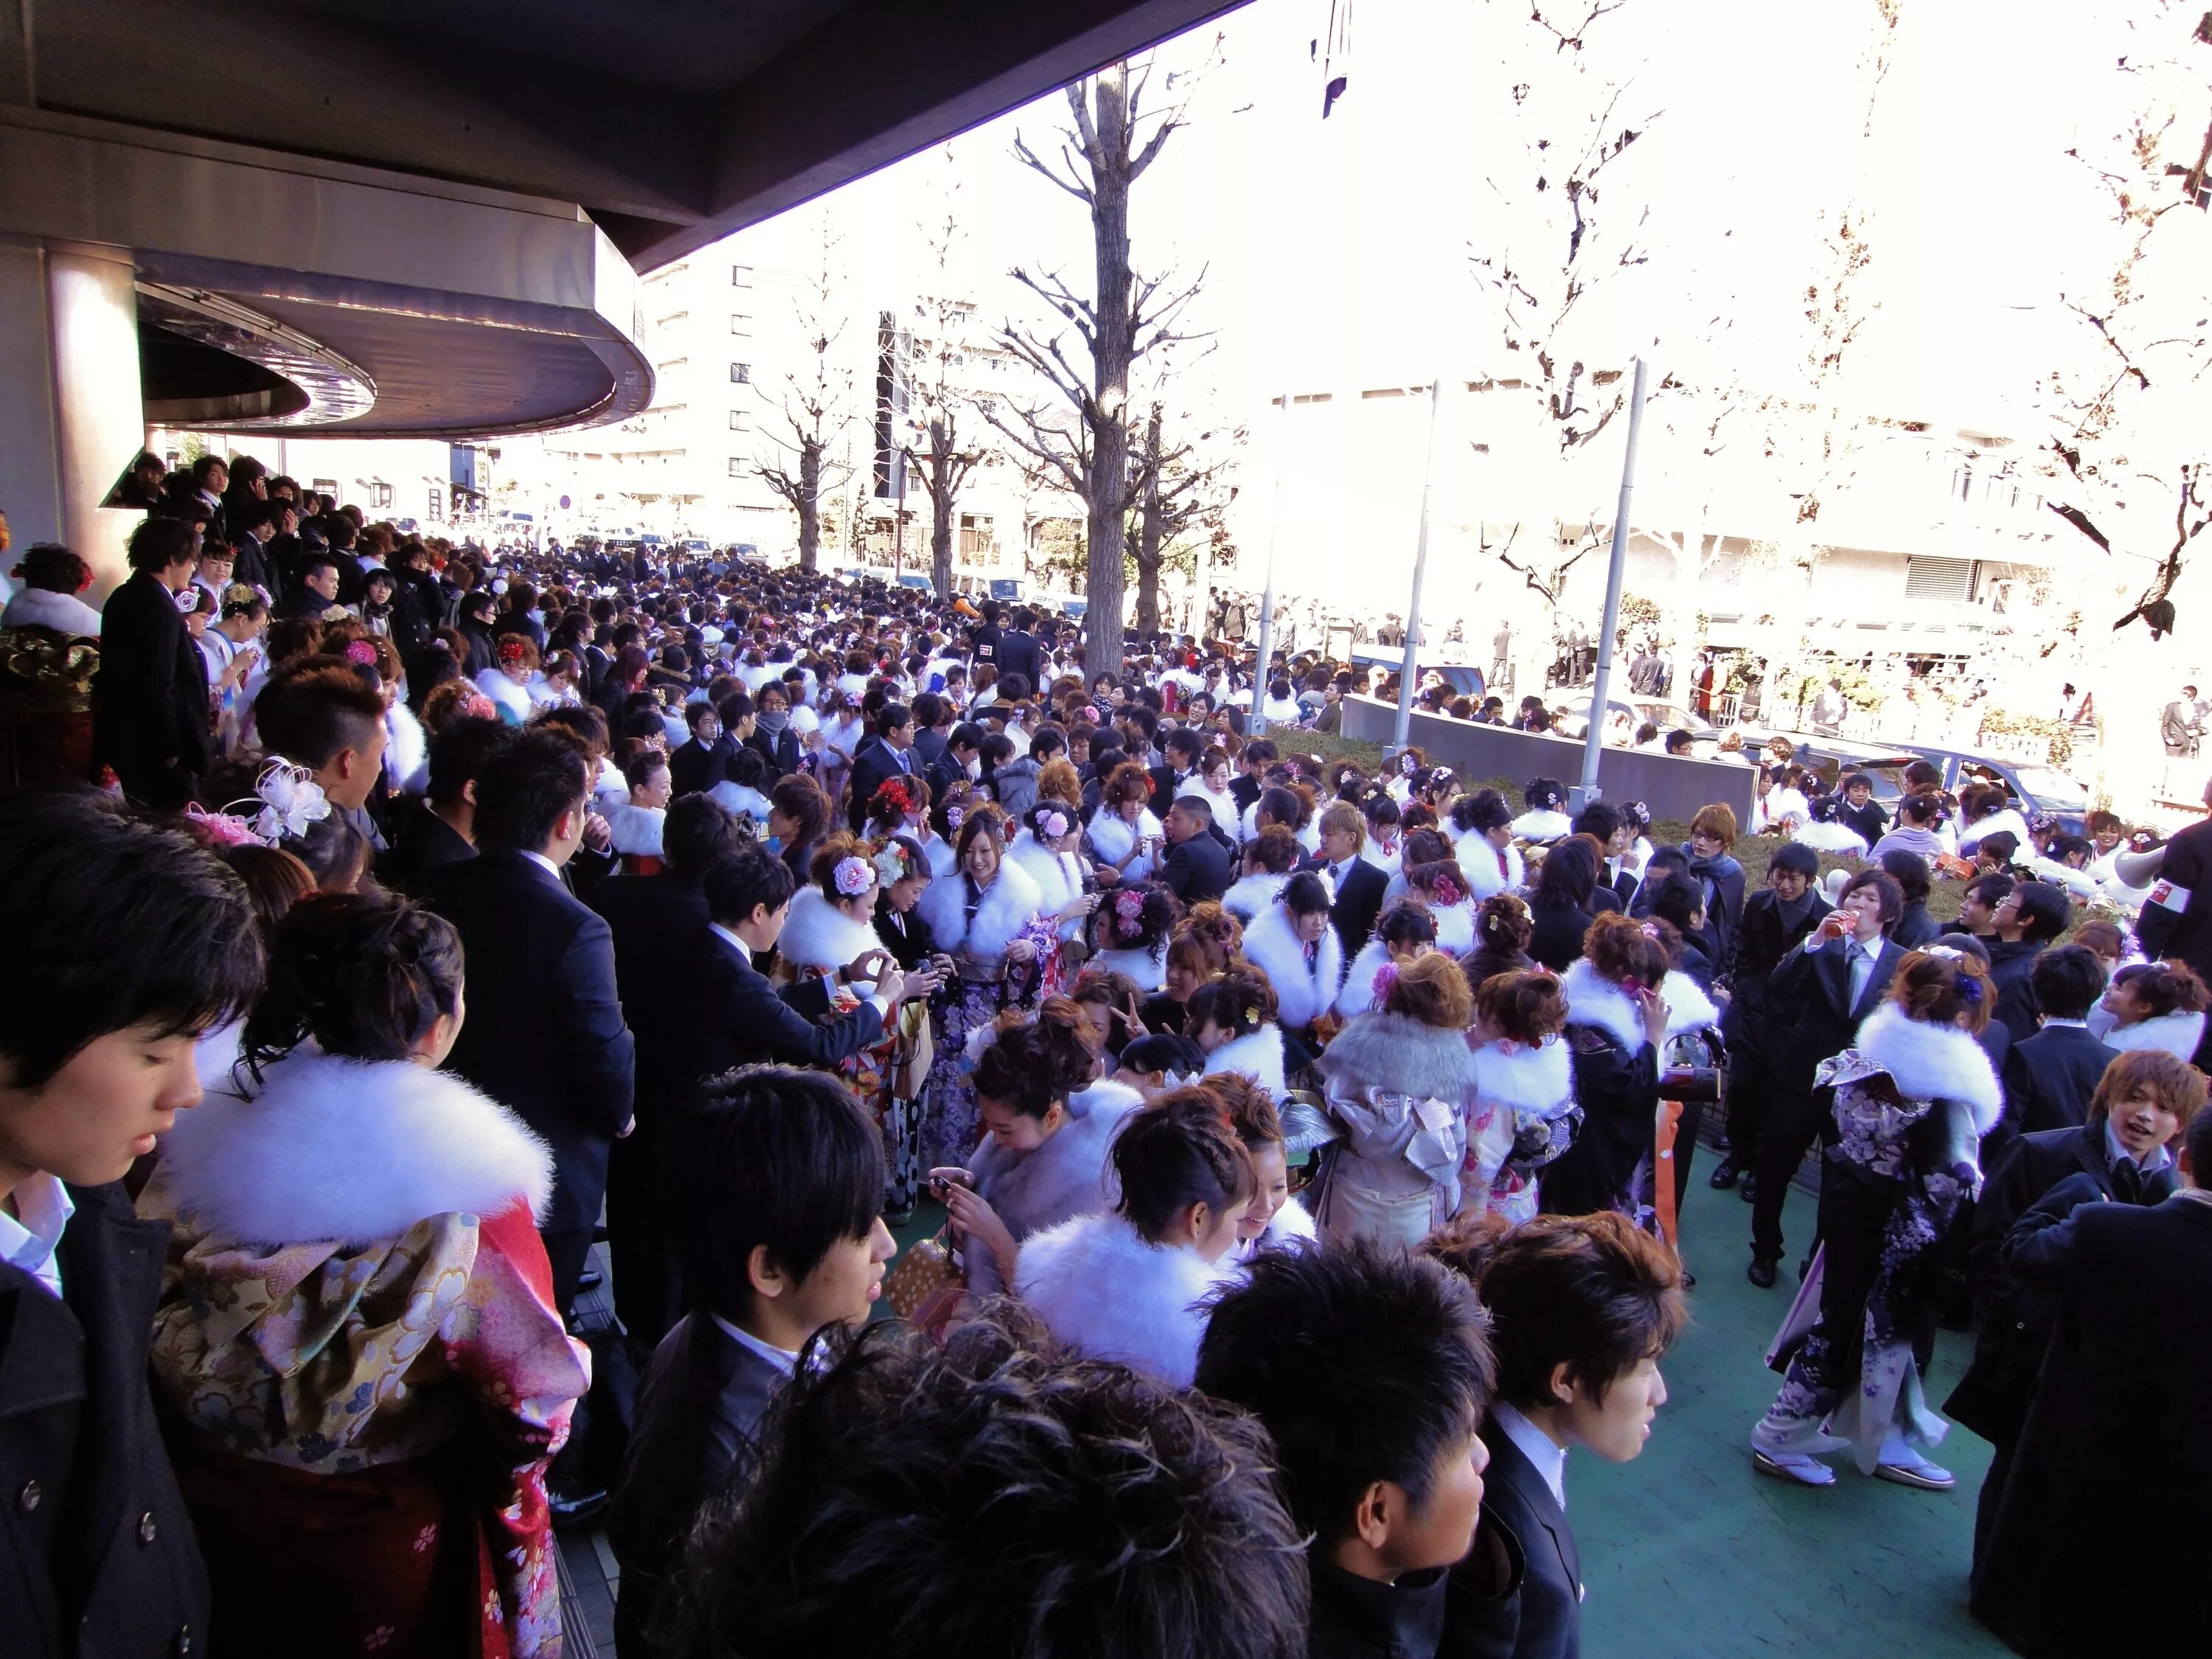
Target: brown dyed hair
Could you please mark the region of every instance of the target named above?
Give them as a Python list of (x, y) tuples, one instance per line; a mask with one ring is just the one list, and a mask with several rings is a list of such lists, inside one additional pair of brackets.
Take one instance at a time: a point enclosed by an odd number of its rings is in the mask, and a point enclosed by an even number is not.
[(1149, 801), (1152, 787), (1152, 781), (1144, 766), (1135, 761), (1127, 761), (1115, 767), (1103, 788), (1103, 800), (1110, 808), (1133, 799)]
[(1524, 970), (1497, 974), (1486, 980), (1474, 994), (1474, 1011), (1481, 1024), (1502, 1038), (1534, 1046), (1563, 1030), (1567, 1020), (1567, 1005), (1558, 978), (1547, 970)]
[(1286, 874), (1294, 869), (1302, 854), (1293, 832), (1279, 824), (1271, 824), (1245, 846), (1245, 862), (1267, 873)]
[(1737, 819), (1731, 808), (1721, 802), (1702, 806), (1690, 822), (1690, 833), (1693, 836), (1700, 832), (1709, 834), (1721, 842), (1724, 848), (1732, 846), (1739, 833)]
[(1951, 1025), (1966, 1015), (1966, 1029), (1977, 1036), (1986, 1029), (1993, 1012), (1996, 992), (1985, 965), (1972, 954), (1939, 955), (1917, 950), (1907, 955), (1896, 969), (1889, 998), (1911, 1018), (1925, 1024)]
[(2072, 942), (2087, 948), (2100, 957), (2111, 959), (2118, 957), (2124, 950), (2124, 934), (2117, 924), (2108, 921), (2096, 921), (2085, 923), (2077, 929)]
[(1242, 945), (1243, 924), (1217, 902), (1209, 901), (1193, 906), (1170, 939), (1166, 958), (1168, 963), (1207, 978), (1222, 972), (1237, 958)]
[(1431, 951), (1400, 969), (1384, 1004), (1385, 1012), (1401, 1015), (1440, 1030), (1466, 1030), (1472, 1014), (1474, 1000), (1456, 960), (1445, 953)]
[(1619, 984), (1634, 979), (1648, 988), (1659, 986), (1668, 970), (1669, 958), (1663, 936), (1668, 927), (1662, 922), (1638, 921), (1615, 910), (1598, 915), (1585, 933), (1583, 951), (1598, 974)]
[(2131, 965), (2116, 971), (2112, 982), (2129, 986), (2148, 1017), (2159, 1017), (2173, 1012), (2202, 1012), (2212, 1003), (2212, 994), (2194, 970), (2177, 961)]
[(1287, 1139), (1275, 1105), (1267, 1091), (1250, 1078), (1240, 1073), (1226, 1072), (1207, 1076), (1197, 1086), (1218, 1101), (1232, 1129), (1249, 1151), (1255, 1152), (1270, 1145), (1281, 1145)]
[(2093, 1126), (2106, 1122), (2112, 1106), (2148, 1097), (2176, 1116), (2179, 1125), (2185, 1127), (2208, 1098), (2208, 1079), (2193, 1066), (2162, 1050), (2147, 1049), (2123, 1052), (2107, 1064), (2087, 1111), (2087, 1122)]

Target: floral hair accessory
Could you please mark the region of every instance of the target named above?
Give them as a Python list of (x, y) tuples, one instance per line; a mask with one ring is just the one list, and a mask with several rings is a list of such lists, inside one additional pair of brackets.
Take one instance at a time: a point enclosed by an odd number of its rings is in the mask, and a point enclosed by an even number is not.
[(903, 816), (911, 812), (914, 807), (913, 797), (905, 778), (897, 778), (888, 781), (878, 788), (876, 798)]
[(1419, 769), (1419, 760), (1410, 750), (1400, 755), (1400, 769), (1402, 775), (1410, 776)]
[(502, 663), (519, 663), (525, 659), (526, 647), (520, 636), (509, 635), (501, 641), (498, 647), (498, 655)]
[(1145, 895), (1133, 889), (1125, 889), (1115, 896), (1115, 904), (1116, 936), (1123, 938), (1137, 938), (1143, 932), (1142, 915), (1145, 902)]
[(462, 712), (468, 718), (498, 719), (497, 708), (488, 697), (479, 692), (471, 696), (464, 704)]
[(1921, 954), (1948, 961), (1962, 961), (1966, 953), (1954, 947), (1937, 945), (1929, 945), (1921, 948)]
[(946, 823), (949, 830), (957, 831), (965, 817), (965, 811), (961, 805), (951, 805), (945, 809)]
[(258, 836), (272, 846), (281, 837), (302, 838), (313, 823), (329, 817), (332, 811), (324, 793), (307, 768), (281, 758), (270, 760), (256, 783), (256, 796), (263, 805), (252, 826)]
[(1455, 882), (1447, 876), (1438, 878), (1432, 884), (1431, 890), (1436, 902), (1445, 906), (1455, 905), (1465, 896)]
[(886, 885), (894, 884), (907, 876), (908, 859), (904, 850), (894, 842), (877, 852), (871, 861), (879, 881)]
[(1659, 939), (1661, 936), (1657, 925), (1654, 922), (1647, 921), (1641, 924), (1640, 930), (1644, 936), (1655, 941)]
[(1399, 971), (1395, 960), (1386, 960), (1376, 971), (1371, 984), (1372, 997), (1378, 1002), (1386, 1000), (1398, 981)]
[(1039, 826), (1049, 840), (1059, 840), (1067, 834), (1070, 827), (1069, 821), (1065, 814), (1055, 811), (1047, 814), (1039, 821)]
[(1983, 991), (1979, 979), (1972, 975), (1962, 974), (1959, 978), (1956, 988), (1960, 1000), (1970, 1007), (1978, 1006), (1982, 1000)]
[(206, 811), (196, 803), (186, 806), (186, 816), (207, 837), (211, 845), (216, 848), (267, 845), (246, 818), (233, 814)]
[(859, 896), (874, 884), (874, 872), (867, 861), (857, 856), (848, 856), (838, 862), (833, 872), (833, 882), (839, 893), (845, 897)]
[(355, 640), (348, 643), (344, 651), (345, 660), (355, 665), (374, 666), (377, 665), (377, 654), (374, 647), (365, 640)]

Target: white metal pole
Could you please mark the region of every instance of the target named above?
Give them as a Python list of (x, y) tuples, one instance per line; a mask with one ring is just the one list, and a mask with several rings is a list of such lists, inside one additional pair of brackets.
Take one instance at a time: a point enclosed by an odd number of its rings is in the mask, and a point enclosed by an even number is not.
[(1264, 584), (1255, 680), (1247, 729), (1251, 735), (1263, 734), (1267, 726), (1264, 710), (1273, 635), (1276, 552), (1281, 538), (1284, 494), (1288, 473), (1289, 414), (1292, 399), (1286, 385), (1280, 397), (1281, 413), (1276, 423), (1278, 434), (1273, 493), (1265, 563)]
[(1428, 441), (1425, 462), (1415, 561), (1404, 642), (1399, 699), (1391, 750), (1393, 755), (1404, 749), (1409, 741), (1410, 719), (1417, 678), (1421, 602), (1430, 537), (1431, 507), (1441, 424), (1440, 413), (1444, 380), (1441, 368), (1432, 378)]
[(1610, 546), (1610, 555), (1595, 674), (1593, 684), (1577, 806), (1599, 798), (1598, 774), (1607, 717), (1607, 706), (1626, 552), (1635, 462), (1645, 393), (1646, 364), (1640, 356), (1635, 360), (1623, 470)]

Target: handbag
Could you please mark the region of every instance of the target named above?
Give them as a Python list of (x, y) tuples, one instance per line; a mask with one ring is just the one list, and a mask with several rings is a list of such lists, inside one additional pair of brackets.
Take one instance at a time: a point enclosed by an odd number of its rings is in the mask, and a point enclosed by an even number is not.
[(884, 1283), (884, 1295), (896, 1314), (941, 1343), (945, 1329), (966, 1292), (964, 1274), (950, 1243), (950, 1223), (932, 1237), (917, 1243), (901, 1255), (888, 1273)]

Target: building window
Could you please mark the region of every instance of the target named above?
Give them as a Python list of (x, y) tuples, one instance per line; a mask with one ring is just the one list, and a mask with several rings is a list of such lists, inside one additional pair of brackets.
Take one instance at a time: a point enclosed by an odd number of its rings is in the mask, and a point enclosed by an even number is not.
[(747, 471), (745, 464), (740, 458), (732, 457), (728, 459), (727, 466), (728, 476), (733, 477), (743, 477)]
[(732, 409), (729, 412), (729, 427), (731, 430), (743, 432), (750, 429), (749, 412), (740, 409)]
[(734, 383), (750, 384), (750, 370), (749, 363), (740, 362), (732, 362), (730, 368), (730, 379)]
[(731, 331), (733, 336), (750, 337), (750, 316), (741, 313), (732, 313), (731, 319)]
[(1979, 575), (1978, 561), (1918, 556), (1911, 556), (1907, 562), (1905, 598), (1931, 599), (1960, 603), (1972, 603), (1976, 598)]
[(338, 483), (335, 478), (317, 477), (311, 481), (311, 489), (318, 494), (331, 495), (335, 500), (338, 492)]
[(732, 264), (732, 285), (740, 288), (750, 288), (751, 284), (752, 268), (740, 264)]
[(444, 490), (434, 485), (428, 491), (427, 517), (433, 521), (441, 521), (444, 516)]

